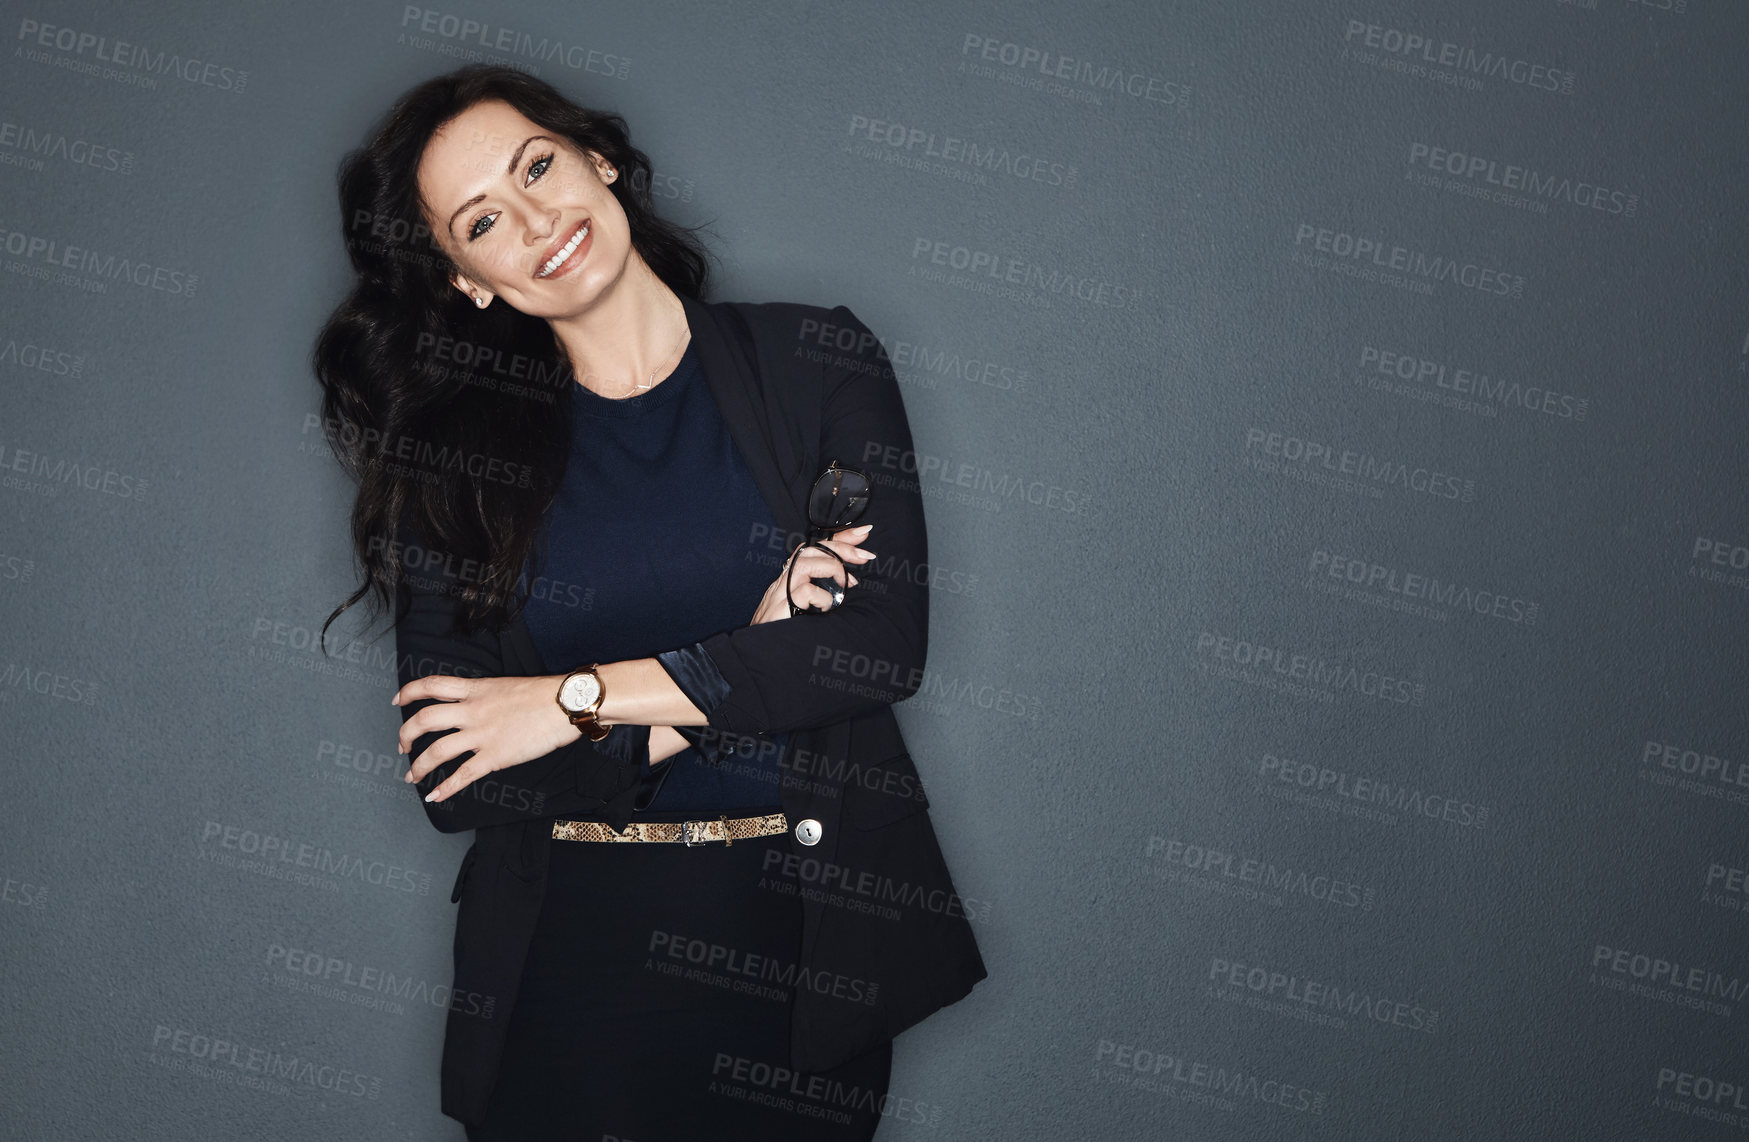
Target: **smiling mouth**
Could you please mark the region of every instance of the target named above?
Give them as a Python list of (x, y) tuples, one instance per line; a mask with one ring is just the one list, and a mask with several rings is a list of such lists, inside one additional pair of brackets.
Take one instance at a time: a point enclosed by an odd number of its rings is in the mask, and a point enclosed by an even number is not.
[(566, 262), (589, 234), (592, 220), (585, 218), (566, 244), (562, 247), (538, 269), (534, 275), (537, 278), (546, 278)]

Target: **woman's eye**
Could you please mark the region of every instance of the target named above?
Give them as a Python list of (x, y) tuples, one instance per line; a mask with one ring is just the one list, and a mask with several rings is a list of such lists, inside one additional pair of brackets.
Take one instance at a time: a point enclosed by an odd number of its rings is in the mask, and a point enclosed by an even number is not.
[[(533, 182), (544, 176), (554, 159), (555, 155), (550, 153), (532, 162), (529, 169), (528, 182)], [(481, 217), (469, 230), (468, 235), (469, 241), (475, 240), (489, 230), (495, 221), (496, 214), (490, 214)]]

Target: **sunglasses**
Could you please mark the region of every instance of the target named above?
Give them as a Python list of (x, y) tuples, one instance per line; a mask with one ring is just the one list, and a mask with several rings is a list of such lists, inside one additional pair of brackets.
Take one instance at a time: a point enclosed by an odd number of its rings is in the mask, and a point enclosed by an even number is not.
[[(814, 548), (832, 557), (843, 571), (845, 566), (841, 557), (819, 541), (842, 529), (853, 526), (866, 510), (871, 494), (871, 482), (866, 472), (842, 466), (834, 459), (815, 481), (810, 491), (807, 507), (809, 530), (807, 538), (792, 554), (786, 573), (786, 589), (791, 617), (805, 613), (824, 613), (828, 609), (797, 604), (795, 592), (806, 583), (797, 580), (797, 556), (803, 549)], [(808, 581), (830, 593), (834, 607), (843, 601), (844, 585), (835, 579), (815, 577)]]

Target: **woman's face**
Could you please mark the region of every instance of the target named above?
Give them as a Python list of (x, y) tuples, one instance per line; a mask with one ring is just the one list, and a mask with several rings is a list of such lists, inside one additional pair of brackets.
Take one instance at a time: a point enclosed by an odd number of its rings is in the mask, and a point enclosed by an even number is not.
[(611, 165), (534, 123), (501, 99), (473, 105), (434, 134), (422, 157), (417, 176), (429, 224), (439, 244), (460, 269), (453, 283), (471, 297), (500, 298), (526, 314), (549, 319), (573, 315), (589, 308), (622, 275), (632, 248), (626, 215), (608, 187)]

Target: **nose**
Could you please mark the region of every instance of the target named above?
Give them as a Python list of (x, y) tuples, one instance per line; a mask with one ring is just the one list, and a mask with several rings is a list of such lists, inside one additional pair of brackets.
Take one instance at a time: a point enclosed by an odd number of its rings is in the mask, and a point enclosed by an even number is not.
[(532, 205), (527, 207), (524, 222), (526, 244), (532, 247), (539, 246), (551, 240), (555, 233), (559, 217), (559, 212)]

